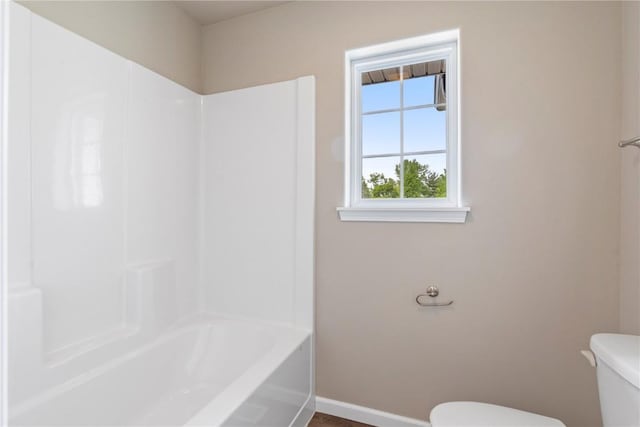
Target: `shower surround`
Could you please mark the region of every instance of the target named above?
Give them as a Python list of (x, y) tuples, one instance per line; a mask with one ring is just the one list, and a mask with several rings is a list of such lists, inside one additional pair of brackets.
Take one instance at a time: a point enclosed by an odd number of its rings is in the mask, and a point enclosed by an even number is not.
[(9, 7), (9, 35), (8, 220), (8, 306), (9, 424), (18, 425), (304, 425), (313, 412), (313, 220), (314, 186), (314, 77), (206, 96), (201, 96), (11, 3)]

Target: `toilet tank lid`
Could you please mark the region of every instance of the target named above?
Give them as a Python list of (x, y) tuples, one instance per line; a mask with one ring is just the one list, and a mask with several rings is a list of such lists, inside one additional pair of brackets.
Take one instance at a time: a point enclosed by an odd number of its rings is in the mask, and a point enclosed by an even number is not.
[(640, 336), (632, 335), (602, 333), (591, 336), (590, 345), (591, 349), (596, 356), (613, 370), (632, 384), (637, 388), (640, 388)]
[(485, 427), (566, 427), (563, 423), (556, 419), (528, 412), (502, 406), (477, 402), (463, 401), (465, 402), (449, 402), (438, 405), (430, 412), (430, 422), (433, 427), (458, 427), (462, 426)]

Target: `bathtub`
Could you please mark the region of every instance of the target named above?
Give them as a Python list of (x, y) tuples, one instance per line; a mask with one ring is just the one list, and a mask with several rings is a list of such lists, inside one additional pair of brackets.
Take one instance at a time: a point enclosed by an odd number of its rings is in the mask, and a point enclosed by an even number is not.
[(182, 322), (159, 337), (29, 398), (10, 406), (9, 425), (90, 426), (275, 426), (304, 425), (312, 412), (311, 385), (311, 352), (312, 338), (309, 331), (279, 325), (207, 315)]

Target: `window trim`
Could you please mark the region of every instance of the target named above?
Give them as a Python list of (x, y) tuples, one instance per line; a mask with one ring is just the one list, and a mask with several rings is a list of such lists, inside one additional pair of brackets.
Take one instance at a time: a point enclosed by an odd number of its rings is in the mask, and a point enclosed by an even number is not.
[[(341, 220), (348, 221), (389, 221), (412, 222), (464, 222), (469, 208), (462, 206), (460, 182), (460, 126), (459, 29), (448, 31), (351, 50), (345, 53), (345, 175), (344, 179), (345, 191), (344, 207), (338, 209)], [(448, 78), (447, 121), (447, 199), (361, 199), (361, 169), (362, 149), (360, 139), (361, 108), (360, 104), (361, 72), (404, 65), (413, 62), (424, 62), (445, 58)]]

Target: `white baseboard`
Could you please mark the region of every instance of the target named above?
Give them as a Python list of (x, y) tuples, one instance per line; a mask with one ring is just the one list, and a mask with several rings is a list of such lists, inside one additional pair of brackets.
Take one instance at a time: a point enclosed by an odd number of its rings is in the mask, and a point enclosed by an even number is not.
[(316, 397), (316, 411), (363, 423), (372, 425), (378, 427), (431, 427), (430, 423), (420, 420), (406, 417), (370, 408), (334, 400), (321, 397)]

